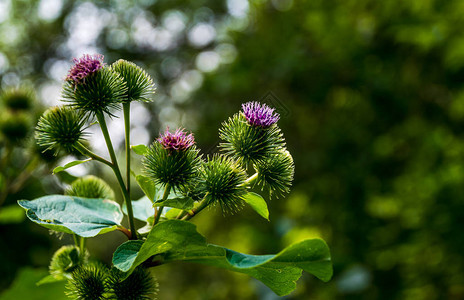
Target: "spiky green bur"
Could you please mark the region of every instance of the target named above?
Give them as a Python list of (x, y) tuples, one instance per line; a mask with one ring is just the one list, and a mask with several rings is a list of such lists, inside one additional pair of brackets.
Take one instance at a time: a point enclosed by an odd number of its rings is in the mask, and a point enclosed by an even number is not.
[(243, 205), (242, 196), (247, 192), (245, 183), (247, 176), (245, 171), (237, 161), (229, 157), (221, 155), (216, 155), (210, 157), (203, 167), (200, 173), (200, 177), (198, 187), (198, 191), (205, 195), (205, 199), (209, 205), (219, 205), (223, 211), (232, 213), (238, 211)]
[(108, 280), (109, 295), (109, 299), (122, 300), (148, 300), (155, 299), (158, 291), (158, 282), (150, 272), (144, 268), (139, 267), (126, 279), (122, 281), (122, 273), (116, 269), (113, 270)]
[(186, 186), (190, 185), (197, 176), (199, 167), (201, 164), (201, 158), (195, 145), (190, 146), (188, 149), (180, 150), (168, 149), (163, 146), (159, 141), (155, 141), (148, 149), (142, 162), (144, 167), (144, 172), (158, 184), (166, 185), (167, 184), (174, 188), (183, 188)]
[(85, 116), (80, 112), (68, 106), (59, 106), (57, 107), (53, 107), (44, 112), (44, 113), (40, 118), (36, 127), (36, 131), (35, 135), (38, 145), (48, 150), (55, 150), (55, 154), (61, 149), (68, 153), (72, 153), (76, 145), (83, 140), (85, 135), (84, 132), (86, 120)]
[(246, 165), (249, 163), (255, 163), (278, 151), (285, 146), (285, 141), (279, 127), (275, 123), (268, 127), (254, 126), (249, 123), (242, 112), (237, 114), (223, 123), (219, 131), (221, 139), (225, 141), (219, 145), (226, 154), (233, 157), (238, 160), (243, 161)]
[(74, 181), (71, 185), (65, 192), (66, 195), (88, 198), (98, 198), (114, 200), (115, 198), (114, 192), (108, 184), (102, 179), (92, 175), (88, 175), (78, 179)]
[(62, 95), (64, 101), (74, 108), (80, 109), (88, 114), (93, 115), (100, 113), (105, 113), (113, 117), (112, 111), (120, 108), (119, 104), (125, 100), (127, 89), (126, 84), (119, 75), (107, 67), (105, 67), (89, 74), (82, 83), (76, 83), (75, 81), (68, 79), (64, 85)]
[(289, 193), (292, 183), (294, 175), (294, 165), (293, 158), (287, 150), (281, 149), (278, 153), (270, 155), (264, 159), (257, 162), (254, 166), (258, 174), (257, 183), (263, 189), (267, 189), (271, 197), (274, 196), (279, 197), (285, 194)]
[(101, 300), (106, 299), (106, 291), (107, 293), (106, 281), (109, 271), (105, 265), (98, 263), (93, 263), (81, 266), (80, 266), (72, 272), (71, 278), (66, 286), (68, 290), (67, 295), (76, 300)]
[(3, 136), (8, 140), (12, 142), (18, 142), (26, 138), (30, 131), (32, 126), (32, 121), (29, 115), (23, 112), (19, 112), (3, 111), (0, 115), (0, 131)]
[(52, 258), (50, 263), (49, 270), (51, 275), (58, 279), (70, 278), (73, 271), (78, 267), (86, 263), (87, 261), (87, 253), (81, 253), (78, 247), (72, 245), (68, 245), (62, 247), (55, 252)]
[(24, 88), (9, 88), (3, 92), (0, 98), (1, 103), (7, 108), (14, 110), (29, 110), (33, 107), (36, 100), (33, 91), (29, 88), (22, 87)]
[(119, 74), (125, 82), (127, 87), (126, 97), (126, 101), (130, 102), (133, 101), (139, 101), (148, 102), (152, 101), (151, 97), (155, 92), (154, 84), (153, 81), (146, 71), (142, 69), (142, 68), (131, 62), (120, 59), (111, 65), (111, 69), (115, 72)]

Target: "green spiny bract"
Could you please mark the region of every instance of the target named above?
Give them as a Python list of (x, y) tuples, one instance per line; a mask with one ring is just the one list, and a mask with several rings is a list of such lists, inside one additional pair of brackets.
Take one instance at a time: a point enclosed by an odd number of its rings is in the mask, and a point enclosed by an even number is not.
[(146, 174), (156, 182), (154, 183), (164, 185), (168, 184), (175, 189), (184, 187), (190, 185), (197, 176), (199, 167), (201, 164), (201, 158), (195, 145), (190, 146), (188, 149), (181, 150), (167, 149), (159, 142), (155, 141), (148, 149), (142, 162), (144, 166)]
[(77, 83), (71, 80), (66, 81), (63, 88), (63, 101), (67, 102), (73, 107), (79, 109), (88, 114), (93, 115), (100, 113), (105, 113), (111, 116), (115, 116), (111, 112), (114, 110), (120, 109), (120, 105), (125, 99), (127, 91), (126, 84), (118, 74), (107, 67), (105, 67), (88, 75), (82, 83)]
[(4, 91), (1, 96), (1, 103), (7, 108), (13, 110), (29, 110), (34, 107), (35, 101), (36, 101), (35, 96), (31, 88), (21, 87), (23, 88), (10, 88)]
[(109, 271), (105, 265), (98, 263), (91, 263), (86, 265), (80, 266), (73, 271), (71, 275), (71, 278), (66, 286), (68, 290), (67, 295), (74, 299), (81, 300), (102, 300), (106, 299), (107, 287), (106, 282)]
[(112, 64), (111, 67), (112, 70), (119, 74), (126, 83), (127, 88), (126, 97), (126, 101), (142, 101), (147, 102), (152, 101), (150, 97), (154, 94), (155, 90), (153, 81), (149, 75), (141, 68), (135, 64), (121, 59)]
[(281, 149), (278, 153), (270, 155), (264, 159), (257, 162), (254, 166), (258, 174), (257, 183), (262, 189), (266, 188), (269, 192), (270, 196), (274, 196), (278, 197), (290, 192), (289, 191), (292, 184), (294, 173), (294, 165), (293, 158), (287, 150)]
[(78, 179), (74, 181), (71, 185), (65, 192), (66, 195), (88, 198), (98, 198), (114, 200), (115, 198), (114, 192), (106, 182), (95, 176), (89, 175)]
[(112, 270), (111, 274), (108, 280), (107, 284), (109, 292), (109, 299), (120, 300), (148, 300), (155, 299), (158, 291), (158, 283), (150, 271), (138, 266), (129, 277), (123, 280), (122, 273), (116, 269)]
[(237, 114), (223, 123), (221, 128), (219, 131), (221, 139), (225, 141), (219, 145), (226, 154), (233, 157), (238, 160), (242, 161), (246, 166), (249, 163), (255, 163), (278, 151), (285, 146), (285, 141), (279, 127), (275, 124), (272, 125), (266, 128), (250, 125), (242, 112)]
[(55, 150), (55, 154), (61, 149), (68, 153), (72, 153), (74, 151), (74, 147), (84, 138), (84, 132), (86, 119), (82, 113), (68, 106), (59, 106), (57, 107), (53, 107), (44, 112), (44, 113), (40, 118), (36, 127), (36, 133), (35, 135), (38, 145), (44, 147), (48, 150)]
[(52, 258), (50, 263), (49, 270), (51, 275), (58, 279), (63, 279), (71, 277), (71, 273), (78, 267), (86, 263), (88, 254), (86, 253), (82, 254), (79, 248), (73, 245), (68, 245), (62, 247), (55, 252)]
[(3, 136), (8, 140), (12, 142), (18, 142), (22, 140), (27, 137), (30, 131), (32, 125), (32, 121), (30, 115), (24, 112), (3, 111), (0, 116), (0, 131)]
[(203, 166), (201, 173), (200, 182), (198, 186), (198, 191), (205, 195), (205, 198), (208, 204), (219, 205), (224, 212), (237, 212), (243, 205), (243, 201), (242, 196), (247, 192), (246, 185), (247, 176), (245, 171), (237, 161), (229, 157), (221, 155), (215, 155), (209, 157), (207, 162)]

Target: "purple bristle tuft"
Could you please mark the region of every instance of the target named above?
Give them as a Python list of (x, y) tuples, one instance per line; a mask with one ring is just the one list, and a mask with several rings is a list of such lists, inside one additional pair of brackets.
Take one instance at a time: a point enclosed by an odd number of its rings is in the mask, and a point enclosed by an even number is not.
[(274, 124), (278, 121), (280, 117), (278, 113), (276, 112), (274, 108), (271, 108), (265, 104), (262, 104), (258, 102), (248, 102), (243, 104), (242, 105), (242, 109), (245, 116), (250, 125), (255, 126), (259, 126), (265, 128), (269, 127)]
[(169, 128), (167, 128), (164, 134), (160, 136), (157, 140), (165, 149), (174, 150), (178, 151), (185, 150), (189, 148), (195, 144), (193, 134), (188, 134), (181, 129), (177, 129), (174, 133), (169, 132)]
[(73, 58), (74, 65), (70, 70), (65, 80), (73, 81), (75, 85), (76, 84), (80, 84), (85, 82), (85, 78), (103, 68), (105, 64), (103, 62), (103, 55), (99, 54), (92, 55), (86, 54), (79, 59)]

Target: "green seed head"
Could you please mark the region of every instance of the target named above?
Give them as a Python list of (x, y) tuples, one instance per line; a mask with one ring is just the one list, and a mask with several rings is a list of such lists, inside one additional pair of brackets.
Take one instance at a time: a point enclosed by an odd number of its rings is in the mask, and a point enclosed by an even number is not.
[(131, 62), (127, 61), (121, 59), (112, 64), (111, 68), (114, 72), (118, 73), (125, 82), (127, 87), (126, 96), (126, 101), (139, 101), (148, 102), (152, 101), (151, 98), (155, 91), (154, 85), (153, 81), (146, 71), (141, 68), (135, 64)]
[(222, 208), (223, 212), (237, 212), (243, 205), (242, 196), (247, 192), (245, 182), (247, 177), (245, 171), (235, 159), (221, 155), (216, 155), (210, 157), (203, 167), (200, 173), (201, 177), (199, 180), (198, 191), (204, 194), (209, 204), (218, 205)]
[(146, 268), (138, 267), (126, 280), (122, 280), (121, 272), (115, 269), (111, 273), (111, 275), (108, 280), (109, 296), (110, 299), (121, 300), (148, 300), (155, 299), (158, 291), (158, 283), (150, 271), (145, 269)]
[(98, 263), (91, 263), (86, 265), (80, 266), (73, 271), (66, 287), (68, 290), (67, 295), (76, 300), (102, 300), (106, 299), (106, 291), (107, 293), (106, 281), (109, 271), (105, 265)]
[(267, 189), (271, 197), (274, 196), (279, 197), (289, 193), (292, 183), (294, 175), (294, 165), (293, 158), (287, 150), (282, 149), (278, 153), (270, 155), (264, 159), (257, 162), (254, 166), (258, 173), (257, 184), (261, 186), (262, 189)]
[(36, 133), (35, 135), (38, 145), (47, 149), (52, 149), (56, 152), (62, 149), (69, 153), (73, 152), (75, 147), (84, 137), (84, 128), (86, 121), (86, 117), (80, 112), (69, 106), (60, 106), (48, 109), (40, 118), (36, 127)]
[(78, 179), (74, 181), (71, 185), (65, 192), (66, 195), (88, 198), (98, 198), (114, 200), (115, 198), (114, 192), (106, 182), (99, 178), (95, 176), (90, 175)]

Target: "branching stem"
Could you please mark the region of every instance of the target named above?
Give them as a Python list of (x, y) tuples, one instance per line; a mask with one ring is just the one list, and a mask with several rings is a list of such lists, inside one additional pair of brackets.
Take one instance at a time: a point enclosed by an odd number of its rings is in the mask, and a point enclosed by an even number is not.
[(97, 112), (96, 116), (101, 128), (109, 153), (112, 162), (111, 163), (113, 171), (116, 177), (122, 191), (128, 214), (131, 233), (131, 239), (137, 239), (137, 235), (134, 221), (132, 205), (131, 200), (121, 174), (116, 157), (115, 153), (108, 130), (104, 116), (102, 112)]
[(181, 219), (184, 220), (189, 220), (195, 216), (205, 208), (207, 207), (209, 203), (205, 195), (205, 198), (200, 202), (199, 206), (198, 206), (192, 210), (192, 212), (186, 215)]

